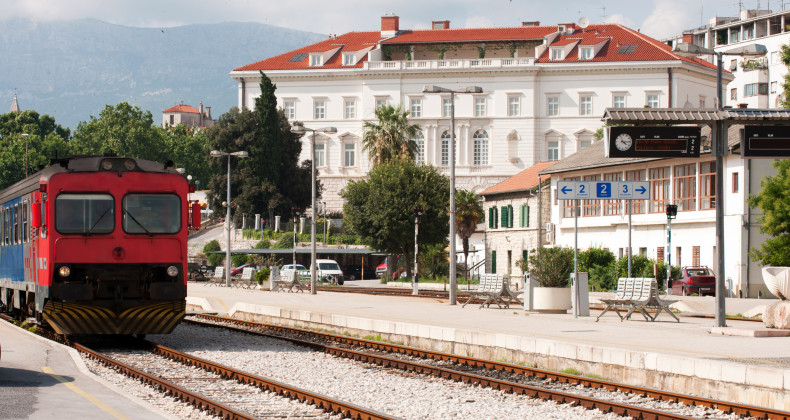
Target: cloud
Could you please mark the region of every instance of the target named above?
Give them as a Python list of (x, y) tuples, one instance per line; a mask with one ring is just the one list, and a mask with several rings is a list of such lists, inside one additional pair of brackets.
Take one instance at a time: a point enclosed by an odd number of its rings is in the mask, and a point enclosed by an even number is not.
[(688, 12), (683, 1), (677, 0), (655, 0), (655, 6), (652, 12), (641, 25), (641, 31), (646, 34), (654, 38), (658, 39), (681, 34), (683, 30), (689, 26), (688, 19)]
[(165, 95), (173, 92), (171, 88), (164, 88), (166, 89), (162, 89), (154, 91), (149, 91), (143, 92), (141, 96), (145, 97), (146, 96), (154, 96)]

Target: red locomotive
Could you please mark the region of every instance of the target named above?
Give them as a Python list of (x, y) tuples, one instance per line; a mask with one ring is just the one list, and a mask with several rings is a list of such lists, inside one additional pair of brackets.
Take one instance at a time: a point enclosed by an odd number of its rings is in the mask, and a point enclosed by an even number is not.
[(56, 159), (51, 166), (0, 192), (0, 301), (4, 309), (20, 318), (34, 317), (60, 334), (146, 334), (171, 332), (185, 315), (187, 270), (187, 238), (189, 227), (200, 225), (200, 210), (197, 203), (189, 204), (190, 185), (171, 165), (138, 159), (101, 156)]

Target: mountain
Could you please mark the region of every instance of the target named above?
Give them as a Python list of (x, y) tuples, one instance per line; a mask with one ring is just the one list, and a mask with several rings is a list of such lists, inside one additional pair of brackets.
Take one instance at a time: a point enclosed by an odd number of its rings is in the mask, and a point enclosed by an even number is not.
[(324, 35), (276, 27), (266, 24), (230, 22), (215, 24), (199, 24), (168, 28), (135, 28), (88, 19), (84, 20), (42, 23), (25, 20), (0, 20), (0, 113), (9, 112), (16, 87), (21, 110), (31, 109), (54, 117), (57, 123), (74, 130), (79, 123), (99, 114), (104, 107), (125, 101), (152, 112), (156, 124), (161, 123), (161, 111), (182, 102), (198, 108), (200, 102), (211, 107), (214, 120), (237, 104), (238, 84), (228, 75), (232, 69), (322, 40)]

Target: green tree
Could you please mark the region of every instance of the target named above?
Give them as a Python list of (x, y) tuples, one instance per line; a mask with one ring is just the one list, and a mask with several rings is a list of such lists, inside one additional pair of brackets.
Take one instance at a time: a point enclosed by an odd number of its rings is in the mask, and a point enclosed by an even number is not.
[(578, 252), (578, 268), (580, 272), (590, 272), (596, 266), (610, 266), (614, 265), (616, 259), (614, 253), (611, 251), (598, 246), (594, 246)]
[(456, 191), (455, 198), (456, 214), (455, 212), (456, 226), (456, 231), (462, 242), (464, 257), (465, 276), (468, 283), (468, 265), (469, 239), (476, 230), (478, 224), (483, 219), (484, 211), (478, 195), (473, 191), (461, 190)]
[(185, 169), (185, 173), (192, 176), (193, 182), (198, 180), (202, 186), (206, 187), (213, 174), (207, 158), (210, 151), (206, 131), (202, 129), (189, 128), (181, 124), (167, 129), (163, 129), (163, 138), (167, 159), (173, 161), (176, 167)]
[[(790, 108), (790, 71), (784, 77), (784, 81), (782, 85), (783, 89), (783, 95), (782, 106), (785, 108)], [(790, 68), (790, 45), (782, 45), (780, 54), (782, 63), (787, 67)]]
[(207, 254), (210, 252), (220, 251), (221, 249), (218, 240), (212, 240), (204, 245), (203, 249), (203, 253), (208, 255), (209, 264), (213, 266), (217, 266), (221, 264), (225, 256), (224, 254)]
[(165, 148), (164, 131), (161, 127), (155, 125), (150, 111), (143, 111), (137, 106), (133, 106), (126, 102), (122, 102), (115, 106), (108, 105), (100, 113), (99, 118), (91, 116), (89, 122), (80, 122), (74, 133), (74, 138), (70, 141), (73, 154), (95, 154), (114, 153), (119, 156), (137, 158), (163, 162), (171, 159), (167, 157), (169, 153)]
[[(760, 232), (771, 236), (757, 248), (753, 248), (750, 252), (750, 257), (765, 266), (790, 266), (790, 202), (787, 198), (787, 192), (790, 188), (790, 160), (777, 160), (772, 163), (778, 172), (774, 175), (765, 177), (761, 182), (761, 190), (758, 194), (749, 196), (748, 205), (761, 210), (763, 214), (757, 219), (760, 224)], [(782, 46), (783, 60), (787, 47)]]
[(361, 237), (364, 243), (374, 249), (389, 253), (402, 255), (406, 262), (407, 275), (411, 276), (411, 263), (413, 259), (414, 241), (414, 231), (413, 208), (417, 205), (422, 206), (423, 210), (418, 239), (420, 244), (431, 244), (442, 243), (446, 240), (449, 218), (446, 209), (449, 203), (449, 179), (441, 174), (432, 166), (418, 165), (408, 160), (397, 160), (390, 163), (376, 166), (369, 172), (369, 179), (353, 181), (341, 192), (341, 197), (345, 199), (344, 210), (344, 223)]
[[(18, 112), (11, 112), (0, 115), (0, 163), (0, 188), (5, 188), (24, 178), (25, 174), (25, 162), (27, 158), (28, 174), (32, 174), (36, 171), (47, 166), (52, 158), (70, 155), (69, 148), (70, 131), (56, 124), (54, 118), (47, 115), (40, 116), (37, 112), (30, 110)], [(29, 134), (26, 139), (22, 134)]]
[(409, 112), (402, 110), (400, 104), (396, 107), (386, 104), (374, 110), (378, 122), (365, 121), (363, 128), (364, 132), (362, 142), (363, 148), (371, 158), (374, 166), (392, 161), (396, 159), (408, 159), (413, 160), (417, 150), (417, 144), (413, 139), (420, 130), (419, 124), (410, 124), (408, 118)]

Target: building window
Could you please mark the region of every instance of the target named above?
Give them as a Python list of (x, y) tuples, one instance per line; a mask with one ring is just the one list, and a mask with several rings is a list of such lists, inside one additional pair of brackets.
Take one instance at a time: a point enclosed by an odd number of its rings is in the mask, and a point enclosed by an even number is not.
[(559, 141), (548, 141), (547, 144), (547, 160), (552, 161), (560, 160), (559, 159)]
[(768, 94), (768, 83), (753, 83), (749, 84), (744, 84), (744, 96), (746, 97), (760, 95), (764, 95)]
[(323, 100), (318, 100), (314, 101), (314, 119), (325, 119), (325, 101)]
[(737, 88), (732, 88), (730, 91), (730, 99), (733, 100), (737, 100)]
[(659, 95), (657, 94), (647, 94), (646, 99), (646, 103), (647, 107), (652, 108), (658, 108), (659, 106)]
[(674, 193), (674, 202), (677, 206), (679, 211), (691, 211), (696, 210), (696, 164), (688, 164), (684, 165), (676, 165), (674, 168), (674, 181), (673, 185)]
[(421, 131), (418, 131), (414, 138), (412, 139), (416, 144), (416, 150), (415, 163), (420, 164), (426, 164), (425, 155), (425, 142), (424, 137)]
[(513, 208), (511, 204), (507, 206), (502, 206), (500, 210), (501, 210), (500, 219), (502, 228), (513, 228)]
[(770, 93), (774, 94), (775, 93), (777, 92), (777, 83), (776, 81), (772, 81), (771, 83), (770, 81)]
[(675, 265), (678, 266), (682, 267), (681, 252), (681, 248), (679, 245), (677, 248), (676, 246), (675, 261)]
[(293, 100), (286, 100), (283, 107), (285, 116), (287, 119), (292, 120), (295, 118), (295, 101)]
[[(625, 172), (625, 181), (646, 181), (646, 170), (642, 169), (643, 170), (634, 170)], [(629, 200), (626, 204), (630, 203), (631, 207), (631, 214), (641, 214), (645, 213), (645, 200)]]
[(739, 192), (739, 173), (737, 172), (733, 172), (732, 175), (732, 193), (735, 194)]
[(323, 55), (319, 54), (311, 54), (310, 57), (310, 66), (322, 66), (323, 64)]
[(698, 246), (692, 246), (692, 266), (695, 267), (699, 267), (700, 265), (700, 247)]
[(411, 101), (410, 106), (411, 114), (410, 116), (415, 118), (423, 116), (422, 115), (422, 99), (414, 98)]
[(547, 115), (550, 116), (558, 116), (559, 114), (559, 96), (548, 96), (547, 99)]
[(550, 48), (550, 59), (553, 61), (559, 60), (563, 60), (564, 58), (564, 52), (563, 48)]
[(172, 126), (176, 125), (175, 124), (175, 115), (171, 114), (169, 117), (171, 127)]
[(377, 109), (387, 104), (388, 103), (388, 99), (384, 97), (377, 97), (375, 103), (375, 108)]
[(477, 117), (484, 117), (486, 114), (486, 102), (485, 98), (481, 97), (477, 97), (474, 99), (475, 115)]
[(493, 206), (488, 209), (489, 210), (488, 215), (488, 222), (489, 228), (494, 229), (498, 228), (498, 210), (496, 206)]
[(356, 101), (354, 100), (346, 100), (344, 103), (344, 118), (347, 119), (352, 119), (356, 118)]
[(351, 167), (355, 166), (355, 143), (345, 143), (344, 146), (344, 167)]
[[(574, 217), (574, 207), (577, 200), (562, 200), (562, 218), (570, 218)], [(570, 177), (563, 180), (566, 181), (578, 181), (581, 179), (578, 177)]]
[(652, 213), (661, 213), (665, 212), (665, 206), (669, 203), (670, 187), (670, 167), (662, 167), (660, 168), (653, 168), (649, 169), (651, 193), (649, 212)]
[(474, 133), (473, 138), (473, 165), (479, 166), (484, 165), (488, 165), (488, 161), (489, 139), (488, 133), (484, 130), (479, 130)]
[(699, 108), (705, 108), (706, 104), (706, 97), (704, 96), (699, 96)]
[[(599, 200), (582, 200), (582, 209), (581, 213), (582, 217), (592, 217), (601, 215), (601, 206)], [(583, 178), (584, 181), (601, 181), (601, 175), (598, 174), (585, 176)]]
[[(603, 212), (604, 216), (617, 215), (621, 214), (622, 200), (603, 200)], [(606, 173), (602, 176), (604, 181), (622, 181), (622, 172), (614, 172), (612, 173)]]
[(520, 114), (520, 97), (518, 96), (509, 96), (508, 99), (508, 116), (519, 116)]
[(593, 57), (593, 47), (581, 47), (580, 50), (580, 59), (583, 60), (591, 60)]
[(346, 53), (348, 54), (343, 54), (343, 64), (344, 66), (348, 66), (355, 65), (356, 63), (356, 58), (355, 54), (351, 53)]
[(625, 108), (626, 106), (626, 99), (625, 95), (621, 94), (615, 94), (613, 97), (613, 107), (616, 108)]
[(325, 157), (325, 144), (315, 144), (315, 158), (316, 166), (318, 167), (322, 167), (326, 166)]
[(715, 169), (715, 162), (704, 162), (700, 164), (700, 210), (716, 209), (716, 204), (715, 194), (716, 188)]
[(578, 140), (578, 150), (581, 150), (591, 145), (593, 141), (593, 136), (591, 135), (581, 135)]
[(451, 98), (443, 98), (442, 101), (442, 116), (445, 117), (451, 117), (452, 107), (452, 102)]
[(491, 272), (492, 274), (496, 274), (497, 273), (496, 268), (496, 251), (492, 251), (491, 254)]
[(580, 98), (580, 107), (579, 111), (580, 115), (592, 115), (593, 111), (592, 110), (592, 95), (581, 95)]
[[(520, 222), (519, 226), (522, 227), (529, 227), (529, 209), (530, 211), (529, 205), (523, 203), (520, 207)], [(524, 251), (525, 253), (528, 251)]]
[(730, 32), (730, 43), (735, 43), (739, 42), (740, 38), (740, 32), (736, 30), (734, 30)]
[(449, 166), (449, 144), (451, 139), (451, 135), (449, 131), (444, 131), (441, 136), (441, 166)]

